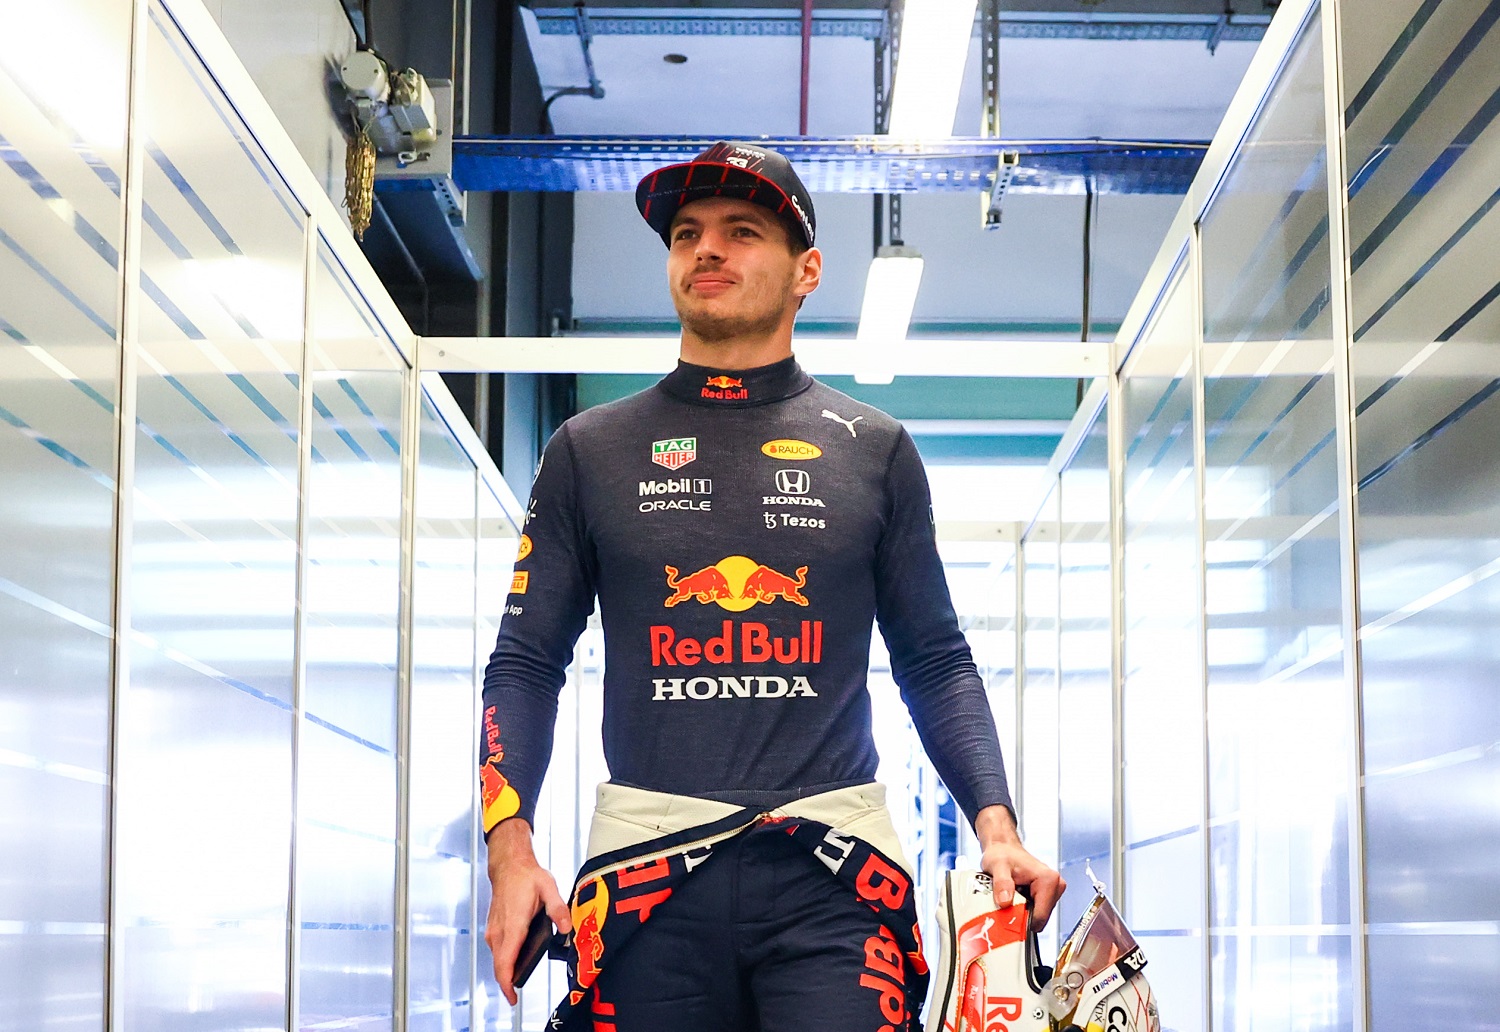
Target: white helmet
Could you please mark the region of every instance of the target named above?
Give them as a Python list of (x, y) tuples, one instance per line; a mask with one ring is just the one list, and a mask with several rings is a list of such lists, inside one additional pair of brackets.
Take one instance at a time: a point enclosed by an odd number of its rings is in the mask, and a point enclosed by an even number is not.
[(1038, 969), (1036, 935), (1030, 927), (1031, 904), (1019, 892), (1012, 907), (996, 909), (990, 876), (976, 871), (948, 871), (945, 876), (938, 908), (939, 938), (939, 962), (927, 1011), (931, 1032), (987, 1032), (1000, 1027), (1012, 1032), (1048, 1032), (1050, 1025), (1042, 987), (1048, 973), (1045, 968)]
[(1095, 897), (1062, 946), (1053, 976), (1045, 984), (1044, 999), (1054, 1027), (1063, 1032), (1160, 1032), (1161, 1028), (1156, 1002), (1142, 971), (1147, 962), (1132, 934), (1105, 895), (1103, 886), (1095, 879)]

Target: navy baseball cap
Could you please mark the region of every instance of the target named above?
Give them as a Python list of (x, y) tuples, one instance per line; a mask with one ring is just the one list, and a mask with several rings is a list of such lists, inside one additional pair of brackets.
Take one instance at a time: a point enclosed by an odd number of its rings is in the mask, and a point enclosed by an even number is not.
[(669, 247), (671, 223), (677, 212), (687, 203), (713, 196), (737, 197), (766, 208), (801, 228), (805, 244), (812, 248), (815, 237), (815, 217), (811, 196), (787, 159), (777, 152), (750, 144), (718, 142), (689, 162), (665, 167), (643, 177), (636, 189), (636, 204), (642, 215)]

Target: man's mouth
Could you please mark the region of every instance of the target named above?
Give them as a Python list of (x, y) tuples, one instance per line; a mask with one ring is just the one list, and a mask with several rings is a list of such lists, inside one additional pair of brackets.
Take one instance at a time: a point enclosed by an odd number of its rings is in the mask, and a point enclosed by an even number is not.
[(715, 291), (733, 285), (733, 281), (725, 276), (709, 274), (696, 277), (689, 282), (689, 289)]

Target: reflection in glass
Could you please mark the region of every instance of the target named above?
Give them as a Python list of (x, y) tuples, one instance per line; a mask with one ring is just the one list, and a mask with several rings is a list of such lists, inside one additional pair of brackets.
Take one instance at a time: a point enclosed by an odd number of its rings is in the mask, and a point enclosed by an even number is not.
[(128, 1025), (141, 1029), (176, 1029), (191, 1021), (226, 1029), (277, 1027), (285, 1022), (290, 854), (292, 701), (304, 244), (303, 213), (163, 9), (151, 7), (141, 111), (137, 123), (145, 148), (136, 468), (130, 605), (133, 619), (130, 682), (122, 691), (118, 852), (123, 1004)]
[(473, 908), (474, 805), (477, 776), (476, 571), (475, 567), (477, 470), (424, 394), (421, 410), (415, 555), (413, 667), (411, 692), (410, 817), (410, 932), (408, 1026), (414, 1032), (442, 1032), (469, 1027), (475, 943), (480, 937)]
[(1101, 878), (1109, 878), (1114, 785), (1113, 695), (1111, 677), (1113, 643), (1110, 526), (1110, 487), (1107, 403), (1096, 414), (1075, 455), (1061, 474), (1059, 564), (1060, 660), (1057, 745), (1058, 757), (1059, 869), (1069, 886), (1055, 919), (1059, 930), (1072, 927), (1092, 901), (1093, 892), (1086, 866)]
[[(1022, 834), (1035, 854), (1049, 864), (1057, 865), (1059, 753), (1050, 743), (1060, 742), (1058, 715), (1059, 642), (1058, 637), (1058, 527), (1061, 501), (1055, 483), (1021, 544), (1024, 564), (1022, 643), (1023, 680), (1020, 713), (1020, 733), (1024, 743), (1045, 742), (1050, 747), (1022, 749), (1020, 757), (1020, 783), (1013, 788)], [(1057, 922), (1051, 922), (1042, 934), (1043, 955), (1055, 950)]]
[(1124, 837), (1127, 887), (1124, 912), (1152, 963), (1152, 978), (1167, 1027), (1194, 1027), (1203, 1008), (1203, 682), (1193, 383), (1193, 350), (1198, 331), (1195, 281), (1189, 259), (1183, 258), (1166, 287), (1156, 311), (1128, 360), (1122, 386), (1124, 467), (1124, 619), (1122, 707)]
[(1305, 26), (1273, 91), (1201, 223), (1205, 321), (1204, 339), (1206, 578), (1214, 1015), (1216, 1027), (1338, 1029), (1352, 1025), (1346, 791), (1352, 748), (1343, 664), (1335, 387), (1328, 306), (1330, 270), (1320, 21)]
[[(481, 480), (478, 500), (476, 648), (480, 670), (492, 651), (503, 612), (519, 541), (517, 530), (488, 484)], [(543, 787), (534, 834), (534, 844), (540, 863), (551, 868), (551, 854), (567, 846), (567, 869), (553, 871), (563, 892), (571, 883), (574, 844), (581, 840), (577, 833), (576, 791), (550, 795), (554, 778), (572, 779), (574, 768), (572, 752), (576, 747), (576, 713), (571, 720), (562, 715), (570, 705), (575, 705), (576, 693), (567, 687), (559, 700), (559, 719), (548, 778)], [(473, 1011), (478, 1028), (508, 1027), (510, 1009), (495, 983), (493, 957), (479, 934), (475, 934), (476, 970)], [(483, 860), (487, 855), (477, 819), (474, 828), (476, 856), (482, 862), (474, 864), (476, 921), (484, 922), (490, 903), (490, 885)], [(546, 962), (533, 975), (532, 987), (547, 986), (548, 970), (558, 966)], [(561, 833), (541, 830), (545, 819), (561, 826)], [(527, 997), (550, 995), (533, 987)]]
[(1494, 4), (1346, 1), (1345, 80), (1354, 390), (1357, 413), (1358, 548), (1363, 689), (1366, 852), (1373, 1027), (1420, 1030), (1486, 1024), (1500, 1007), (1500, 900), (1493, 857), (1500, 848), (1500, 657), (1493, 644), (1500, 621), (1500, 589), (1491, 575), (1500, 565), (1500, 457), (1500, 289), (1494, 256), (1500, 252), (1500, 196), (1495, 174), (1500, 155), (1500, 33)]
[(0, 35), (0, 392), (0, 715), (0, 1028), (32, 1030), (102, 1026), (105, 997), (105, 845), (108, 826), (107, 765), (113, 589), (119, 263), (129, 7), (100, 0), (60, 0), (56, 3), (7, 5)]
[(400, 583), (401, 467), (399, 448), (404, 377), (399, 358), (325, 242), (320, 241), (314, 281), (312, 454), (305, 500), (308, 516), (305, 597), (303, 725), (298, 780), (298, 895), (301, 925), (299, 1021), (303, 1027), (347, 1023), (371, 1030), (391, 1028), (395, 929), (397, 636)]

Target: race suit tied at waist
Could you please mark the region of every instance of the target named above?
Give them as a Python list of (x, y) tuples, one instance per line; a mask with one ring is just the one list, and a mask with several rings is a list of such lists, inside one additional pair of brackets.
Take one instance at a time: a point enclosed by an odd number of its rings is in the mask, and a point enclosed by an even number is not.
[[(918, 1014), (926, 993), (928, 970), (923, 956), (911, 878), (902, 862), (847, 828), (866, 830), (900, 856), (883, 802), (883, 785), (865, 785), (809, 797), (772, 812), (602, 785), (590, 852), (612, 840), (610, 822), (619, 830), (619, 811), (634, 809), (636, 834), (625, 828), (623, 837), (635, 841), (594, 855), (581, 869), (570, 900), (573, 931), (567, 940), (568, 992), (555, 1011), (548, 1026), (561, 1032), (590, 1028), (587, 999), (606, 963), (683, 881), (729, 840), (757, 828), (775, 828), (809, 851), (829, 872), (849, 886), (855, 898), (880, 915), (891, 961), (861, 978), (881, 993), (881, 1009), (893, 1032), (919, 1032)], [(634, 803), (650, 806), (668, 803), (678, 821), (655, 822), (661, 833), (652, 835)], [(679, 826), (682, 817), (720, 810), (717, 818), (689, 827)], [(785, 811), (799, 811), (833, 819), (834, 823)]]

